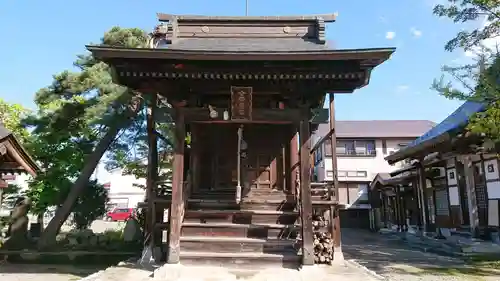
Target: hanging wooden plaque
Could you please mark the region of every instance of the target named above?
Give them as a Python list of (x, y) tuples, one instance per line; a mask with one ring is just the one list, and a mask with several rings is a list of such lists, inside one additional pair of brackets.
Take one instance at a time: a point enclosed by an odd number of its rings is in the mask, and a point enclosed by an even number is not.
[(243, 87), (231, 86), (231, 120), (243, 120), (247, 121), (252, 120), (252, 97), (253, 87)]

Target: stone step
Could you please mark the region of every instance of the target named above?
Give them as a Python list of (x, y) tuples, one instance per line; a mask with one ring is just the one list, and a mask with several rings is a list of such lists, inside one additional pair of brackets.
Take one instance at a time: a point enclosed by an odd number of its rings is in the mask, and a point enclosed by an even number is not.
[(201, 236), (224, 237), (256, 238), (265, 239), (271, 238), (272, 239), (294, 239), (297, 235), (301, 225), (265, 224), (245, 224), (223, 223), (202, 223), (184, 222), (182, 225), (181, 236)]
[(291, 253), (278, 254), (260, 253), (218, 253), (203, 251), (181, 251), (180, 256), (183, 265), (184, 264), (224, 267), (243, 269), (252, 269), (259, 268), (259, 269), (280, 267), (291, 268), (298, 268), (302, 256)]
[(185, 251), (194, 252), (202, 250), (207, 252), (220, 253), (269, 253), (273, 254), (280, 253), (285, 253), (296, 254), (298, 250), (298, 242), (294, 239), (261, 239), (251, 238), (229, 237), (218, 237), (196, 236), (181, 236), (181, 252)]
[(202, 209), (194, 210), (186, 210), (184, 218), (184, 222), (198, 222), (202, 223), (213, 222), (221, 222), (243, 224), (261, 223), (284, 224), (294, 224), (297, 220), (299, 216), (299, 212), (289, 211), (263, 210), (218, 210)]

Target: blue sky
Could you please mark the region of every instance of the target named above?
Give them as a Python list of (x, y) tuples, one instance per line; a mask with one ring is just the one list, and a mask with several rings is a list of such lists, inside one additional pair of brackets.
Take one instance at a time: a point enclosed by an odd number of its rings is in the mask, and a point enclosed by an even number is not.
[[(317, 14), (339, 12), (338, 21), (327, 26), (327, 38), (332, 46), (343, 48), (397, 47), (397, 51), (389, 61), (374, 70), (368, 86), (349, 95), (339, 95), (336, 99), (337, 120), (414, 119), (428, 119), (436, 122), (442, 120), (462, 102), (446, 100), (430, 89), (432, 80), (440, 76), (440, 67), (462, 58), (463, 53), (449, 53), (444, 51), (444, 43), (464, 27), (432, 15), (432, 6), (437, 0), (353, 0), (337, 1), (315, 0), (302, 1), (294, 0), (249, 0), (249, 15), (282, 15)], [(190, 0), (177, 1), (129, 0), (112, 1), (99, 0), (74, 1), (51, 0), (47, 1), (0, 1), (0, 34), (3, 39), (0, 45), (0, 97), (10, 102), (16, 102), (33, 109), (34, 93), (51, 82), (52, 75), (71, 67), (76, 55), (85, 52), (84, 45), (93, 42), (98, 42), (103, 33), (113, 26), (138, 27), (150, 31), (156, 24), (156, 12), (176, 14), (231, 15), (245, 15), (245, 0), (216, 0), (212, 1)]]

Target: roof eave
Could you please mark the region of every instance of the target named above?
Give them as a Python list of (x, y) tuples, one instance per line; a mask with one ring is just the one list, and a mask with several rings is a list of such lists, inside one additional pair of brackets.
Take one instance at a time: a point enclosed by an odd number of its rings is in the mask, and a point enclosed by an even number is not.
[(430, 153), (435, 151), (428, 150), (438, 145), (451, 139), (451, 135), (447, 132), (436, 137), (417, 144), (413, 146), (404, 148), (392, 154), (385, 157), (384, 159), (391, 165), (395, 163), (409, 158), (413, 158), (418, 155), (423, 154), (421, 153), (427, 150)]
[(370, 61), (368, 67), (374, 67), (382, 63), (389, 58), (395, 50), (395, 48), (350, 49), (346, 50), (295, 51), (291, 52), (281, 51), (240, 52), (230, 51), (188, 50), (161, 49), (141, 48), (126, 48), (106, 46), (87, 45), (86, 47), (95, 57), (103, 60), (120, 58), (139, 59), (162, 59), (185, 60), (249, 60), (304, 61), (318, 60), (325, 61), (362, 60)]

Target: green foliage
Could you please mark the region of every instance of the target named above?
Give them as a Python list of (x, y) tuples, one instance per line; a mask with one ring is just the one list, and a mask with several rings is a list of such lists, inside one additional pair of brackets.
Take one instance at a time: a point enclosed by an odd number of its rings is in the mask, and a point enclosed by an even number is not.
[(24, 143), (29, 135), (28, 131), (22, 125), (20, 121), (28, 115), (30, 111), (19, 104), (11, 104), (0, 98), (0, 122), (10, 131), (11, 131), (16, 138), (19, 142)]
[(92, 223), (92, 222), (106, 213), (106, 204), (108, 197), (107, 191), (102, 184), (96, 183), (98, 182), (94, 180), (89, 182), (89, 183), (83, 194), (79, 197), (77, 202), (73, 210), (74, 215), (73, 218), (73, 222), (77, 229), (85, 229), (89, 227)]
[(480, 102), (487, 105), (486, 110), (472, 117), (466, 129), (473, 133), (494, 141), (497, 145), (500, 144), (500, 54), (498, 48), (492, 49), (483, 45), (484, 40), (496, 38), (500, 38), (500, 0), (448, 0), (450, 5), (435, 5), (434, 14), (441, 17), (447, 17), (458, 23), (462, 22), (476, 21), (476, 25), (482, 19), (486, 19), (486, 24), (469, 31), (465, 30), (458, 33), (456, 37), (446, 43), (445, 50), (452, 51), (458, 48), (468, 51), (473, 50), (476, 54), (471, 63), (456, 67), (444, 66), (442, 71), (453, 78), (453, 82), (445, 82), (444, 76), (433, 82), (432, 88), (445, 97), (452, 99)]
[(472, 118), (467, 128), (474, 133), (479, 134), (484, 134), (489, 139), (493, 140), (496, 144), (500, 144), (500, 55), (497, 55), (492, 65), (483, 71), (479, 80), (479, 82), (476, 88), (476, 92), (475, 96), (480, 98), (484, 102), (488, 104), (486, 111), (476, 114), (475, 118)]
[(445, 46), (446, 50), (451, 51), (457, 48), (461, 48), (468, 50), (479, 45), (483, 40), (500, 36), (500, 1), (496, 0), (448, 0), (448, 5), (439, 4), (434, 7), (433, 13), (440, 17), (447, 17), (458, 23), (463, 23), (471, 21), (477, 21), (485, 18), (490, 23), (485, 26), (476, 28), (471, 31), (462, 31), (457, 34), (456, 37), (447, 42)]
[[(104, 63), (97, 60), (90, 55), (79, 55), (74, 64), (80, 71), (64, 71), (53, 76), (52, 84), (36, 92), (35, 101), (38, 110), (24, 120), (24, 125), (32, 129), (33, 140), (27, 146), (32, 154), (40, 162), (44, 172), (31, 182), (28, 194), (33, 202), (33, 211), (39, 214), (51, 206), (61, 206), (72, 188), (75, 181), (85, 165), (86, 156), (91, 154), (109, 127), (124, 122), (128, 103), (136, 94), (133, 90), (112, 83), (111, 69)], [(94, 181), (90, 181), (74, 206), (74, 222), (78, 228), (84, 228), (94, 219), (105, 213), (106, 192), (102, 186)], [(99, 44), (127, 47), (147, 47), (148, 37), (144, 31), (135, 28), (125, 29), (115, 27), (106, 33)], [(130, 142), (131, 147), (135, 140), (131, 138), (131, 131), (138, 130), (137, 126), (121, 133), (116, 142)], [(123, 153), (121, 150), (110, 151), (111, 155)]]

